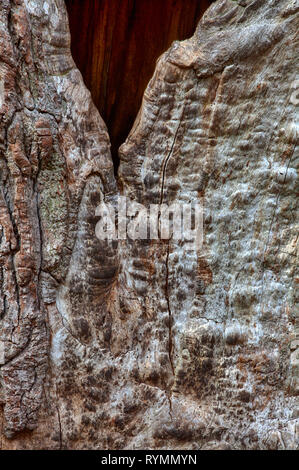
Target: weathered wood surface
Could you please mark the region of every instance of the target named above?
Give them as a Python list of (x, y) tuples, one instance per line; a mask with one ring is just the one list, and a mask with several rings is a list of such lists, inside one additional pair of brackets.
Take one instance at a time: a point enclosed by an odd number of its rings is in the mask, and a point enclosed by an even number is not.
[[(299, 2), (289, 0), (255, 1), (220, 0), (207, 11), (191, 39), (173, 45), (160, 59), (144, 96), (142, 107), (129, 137), (121, 147), (118, 179), (114, 178), (107, 131), (71, 57), (66, 10), (62, 0), (0, 0), (0, 292), (0, 394), (1, 448), (79, 448), (292, 449), (298, 447), (298, 319), (296, 307), (298, 212), (296, 192), (298, 158), (296, 112), (298, 103), (295, 65)], [(119, 193), (145, 205), (204, 200), (204, 245), (200, 251), (190, 250), (184, 241), (123, 241), (118, 244), (99, 241), (95, 235), (95, 209), (102, 200), (113, 203)]]

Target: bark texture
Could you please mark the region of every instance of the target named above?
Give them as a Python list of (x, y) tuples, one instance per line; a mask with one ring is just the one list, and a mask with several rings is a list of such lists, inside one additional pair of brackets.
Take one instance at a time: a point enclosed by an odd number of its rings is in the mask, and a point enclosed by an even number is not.
[[(114, 178), (107, 131), (71, 58), (66, 10), (62, 0), (0, 0), (0, 184), (0, 392), (1, 448), (98, 449), (150, 448), (209, 449), (295, 449), (298, 445), (298, 311), (296, 305), (298, 213), (297, 200), (297, 166), (296, 83), (295, 58), (299, 5), (294, 0), (219, 0), (205, 13), (192, 39), (176, 43), (159, 59), (131, 133), (120, 149), (118, 184)], [(99, 241), (95, 235), (95, 209), (101, 201), (114, 203), (119, 193), (145, 205), (204, 200), (204, 245), (200, 251), (191, 250), (188, 242), (171, 240)]]

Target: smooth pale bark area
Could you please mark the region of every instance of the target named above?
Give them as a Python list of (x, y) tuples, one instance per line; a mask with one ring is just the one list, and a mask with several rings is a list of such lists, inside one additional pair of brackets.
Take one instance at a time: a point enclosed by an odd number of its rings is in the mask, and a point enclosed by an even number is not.
[(111, 141), (112, 155), (115, 167), (119, 166), (117, 154), (119, 147), (127, 137), (140, 107), (144, 91), (154, 71), (156, 62), (159, 56), (167, 50), (173, 41), (186, 39), (193, 34), (200, 18), (204, 12), (211, 4), (213, 0), (76, 0), (66, 0), (72, 40), (72, 53), (76, 64), (83, 76), (86, 86), (91, 92), (93, 100), (97, 107), (108, 128)]
[[(174, 44), (159, 58), (131, 133), (119, 149), (120, 167), (115, 178), (107, 129), (71, 56), (67, 11), (63, 0), (0, 0), (0, 449), (296, 449), (298, 445), (298, 270), (297, 248), (298, 226), (298, 125), (295, 118), (298, 107), (298, 83), (295, 67), (299, 5), (292, 0), (219, 0), (206, 11), (192, 38)], [(100, 241), (95, 234), (98, 204), (105, 202), (116, 208), (118, 195), (145, 206), (169, 204), (202, 204), (204, 211), (203, 246), (194, 246), (185, 238)]]

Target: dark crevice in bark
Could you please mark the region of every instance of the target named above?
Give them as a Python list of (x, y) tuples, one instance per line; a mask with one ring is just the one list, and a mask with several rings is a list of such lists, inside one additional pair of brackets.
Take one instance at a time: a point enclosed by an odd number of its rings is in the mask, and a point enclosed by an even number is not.
[(175, 373), (173, 361), (173, 348), (172, 329), (172, 325), (173, 319), (170, 305), (169, 284), (169, 256), (170, 248), (169, 246), (170, 240), (167, 245), (167, 251), (165, 264), (166, 266), (166, 270), (165, 291), (165, 295), (167, 303), (168, 311), (169, 318), (168, 319), (169, 336), (168, 341), (168, 351), (169, 361), (170, 363), (173, 376), (175, 376)]
[(72, 53), (75, 61), (83, 76), (86, 86), (91, 92), (93, 100), (106, 124), (110, 135), (112, 156), (116, 174), (119, 164), (118, 149), (128, 136), (140, 108), (145, 89), (154, 71), (158, 57), (167, 50), (174, 40), (184, 40), (193, 34), (200, 18), (207, 8), (212, 4), (213, 0), (142, 0), (66, 0), (72, 41)]

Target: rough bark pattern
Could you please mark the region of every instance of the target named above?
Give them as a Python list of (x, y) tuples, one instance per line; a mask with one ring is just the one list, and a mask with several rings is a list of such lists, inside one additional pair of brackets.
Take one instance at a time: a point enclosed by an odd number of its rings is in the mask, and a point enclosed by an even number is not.
[[(0, 256), (1, 276), (1, 344), (1, 401), (4, 405), (5, 435), (11, 438), (16, 432), (35, 428), (37, 421), (38, 411), (44, 398), (44, 387), (49, 358), (59, 330), (68, 328), (75, 335), (78, 328), (84, 328), (84, 322), (79, 314), (68, 323), (66, 307), (59, 316), (55, 305), (58, 286), (63, 290), (63, 281), (69, 285), (68, 294), (76, 290), (79, 297), (87, 275), (91, 280), (96, 259), (92, 252), (99, 252), (99, 244), (94, 236), (92, 215), (103, 194), (114, 193), (116, 189), (109, 149), (109, 138), (104, 124), (95, 108), (70, 55), (70, 39), (64, 2), (2, 1), (0, 5), (1, 23), (1, 67), (0, 71), (1, 85), (1, 194), (1, 246)], [(103, 296), (99, 294), (103, 281), (95, 278), (95, 287), (90, 294), (90, 302), (86, 302), (86, 309), (93, 308), (96, 296), (103, 305)], [(112, 270), (113, 262), (106, 251), (104, 257)], [(95, 276), (101, 278), (101, 267)], [(74, 310), (80, 311), (80, 301)], [(55, 327), (50, 324), (55, 321)]]
[(293, 82), (296, 78), (294, 65), (299, 4), (293, 0), (249, 1), (220, 0), (206, 12), (192, 39), (175, 44), (160, 58), (132, 132), (120, 150), (119, 192), (144, 205), (204, 200), (204, 249), (192, 252), (187, 242), (142, 240), (133, 242), (101, 243), (95, 238), (95, 208), (101, 200), (113, 201), (117, 193), (106, 130), (70, 57), (66, 15), (62, 1), (1, 0), (1, 181), (1, 344), (5, 350), (1, 368), (2, 448), (133, 448), (272, 449), (297, 448), (298, 428), (298, 317), (296, 313), (296, 243), (298, 232), (296, 191), (298, 155), (295, 150), (297, 135)]

